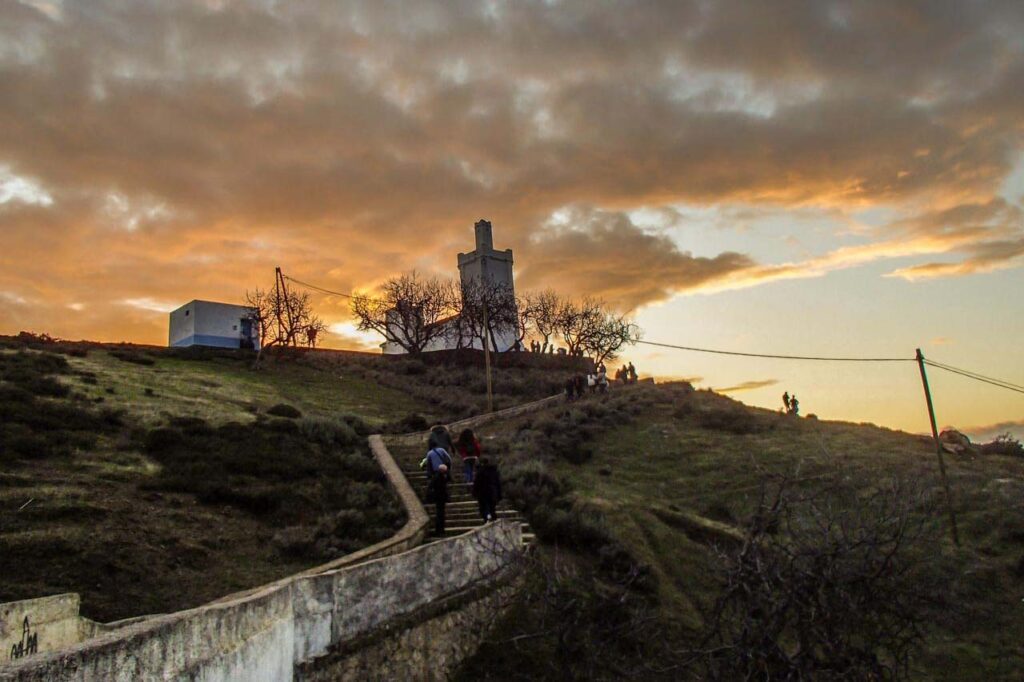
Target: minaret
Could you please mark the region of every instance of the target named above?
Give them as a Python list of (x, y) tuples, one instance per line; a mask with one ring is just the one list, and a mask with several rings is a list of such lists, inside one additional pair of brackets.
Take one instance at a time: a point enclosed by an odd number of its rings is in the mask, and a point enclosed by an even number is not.
[[(510, 294), (514, 297), (513, 262), (513, 254), (511, 249), (500, 251), (494, 249), (492, 227), (489, 221), (480, 218), (474, 225), (476, 249), (471, 253), (458, 253), (458, 265), (461, 282), (466, 283), (473, 281), (487, 281), (507, 286)], [(515, 342), (515, 334), (511, 332), (498, 334), (496, 342), (498, 352), (506, 350)]]
[(474, 226), (476, 248), (472, 253), (458, 253), (458, 264), (461, 280), (465, 282), (486, 279), (498, 284), (504, 284), (514, 291), (513, 272), (513, 255), (511, 249), (500, 251), (494, 249), (492, 227), (489, 221), (482, 219), (476, 222)]
[(489, 221), (482, 219), (476, 222), (474, 226), (476, 242), (476, 252), (482, 253), (494, 250), (493, 245), (492, 225)]

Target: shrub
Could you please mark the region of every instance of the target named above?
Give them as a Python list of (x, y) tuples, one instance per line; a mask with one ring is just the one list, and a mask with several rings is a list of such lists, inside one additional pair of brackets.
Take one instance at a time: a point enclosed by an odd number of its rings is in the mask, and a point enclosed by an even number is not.
[(427, 366), (422, 361), (416, 360), (404, 362), (403, 370), (406, 375), (415, 376), (423, 375), (427, 373)]
[(560, 479), (551, 474), (542, 462), (534, 460), (528, 460), (511, 468), (505, 475), (503, 488), (506, 495), (515, 507), (519, 508), (528, 513), (540, 505), (546, 505), (567, 492), (568, 488)]
[(99, 433), (107, 432), (120, 425), (120, 413), (108, 410), (96, 412), (83, 406), (84, 401), (76, 399), (74, 403), (60, 399), (69, 396), (69, 389), (54, 379), (52, 375), (71, 373), (65, 357), (53, 353), (20, 351), (16, 353), (0, 353), (0, 456), (1, 460), (34, 459), (71, 455), (76, 449), (92, 447)]
[(296, 408), (287, 404), (278, 404), (271, 407), (267, 410), (267, 414), (288, 419), (299, 419), (303, 414)]
[(1020, 457), (1024, 457), (1024, 445), (1010, 434), (1006, 433), (999, 436), (992, 441), (981, 445), (980, 450), (982, 454), (994, 454)]
[(553, 453), (573, 464), (579, 465), (588, 462), (593, 456), (593, 449), (591, 445), (584, 441), (584, 436), (578, 434), (559, 434), (550, 439), (550, 448)]
[(430, 425), (424, 416), (418, 413), (410, 413), (393, 425), (395, 433), (403, 433), (418, 432), (427, 430)]
[(309, 440), (320, 444), (326, 447), (345, 447), (357, 444), (361, 439), (353, 427), (345, 421), (339, 421), (327, 418), (318, 417), (302, 418), (298, 423), (299, 431)]
[(272, 542), (282, 554), (296, 558), (305, 558), (314, 554), (317, 536), (317, 529), (309, 526), (291, 526), (281, 530), (274, 534)]
[(582, 550), (597, 552), (613, 542), (611, 534), (606, 521), (601, 514), (589, 510), (585, 511), (578, 508), (564, 509), (546, 505), (536, 507), (530, 517), (530, 522), (539, 538), (546, 542), (560, 544)]

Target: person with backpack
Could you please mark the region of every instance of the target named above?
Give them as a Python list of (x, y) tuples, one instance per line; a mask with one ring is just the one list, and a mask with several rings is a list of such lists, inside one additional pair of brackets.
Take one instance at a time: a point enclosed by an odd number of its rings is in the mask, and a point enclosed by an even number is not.
[(482, 457), (473, 484), (472, 493), (477, 500), (479, 509), (482, 519), (486, 522), (497, 520), (497, 512), (496, 508), (502, 497), (500, 475), (496, 466), (486, 457)]
[(454, 453), (455, 451), (450, 433), (447, 428), (441, 424), (437, 424), (432, 428), (428, 438), (428, 449), (433, 449), (437, 447), (441, 447), (448, 453)]
[(430, 480), (428, 484), (427, 497), (428, 503), (433, 503), (435, 507), (435, 536), (443, 536), (445, 532), (446, 516), (446, 505), (449, 500), (448, 482), (449, 478), (448, 465), (440, 464), (434, 476)]
[(471, 485), (474, 479), (474, 472), (482, 451), (480, 443), (471, 429), (466, 428), (461, 433), (456, 448), (463, 462), (464, 477), (465, 483)]
[(422, 461), (421, 466), (425, 469), (428, 479), (432, 480), (443, 466), (446, 473), (452, 465), (451, 455), (443, 447), (432, 447), (428, 452), (424, 460)]

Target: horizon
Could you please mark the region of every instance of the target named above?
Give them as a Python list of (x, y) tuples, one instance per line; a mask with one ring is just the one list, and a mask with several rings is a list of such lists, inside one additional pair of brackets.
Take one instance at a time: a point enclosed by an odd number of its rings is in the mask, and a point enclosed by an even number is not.
[[(339, 291), (366, 292), (405, 270), (453, 276), (457, 252), (471, 250), (474, 220), (492, 220), (495, 249), (513, 248), (517, 290), (554, 287), (566, 296), (599, 296), (636, 319), (647, 341), (752, 353), (912, 358), (917, 347), (930, 359), (1024, 385), (1024, 321), (1018, 292), (1024, 291), (1024, 9), (1019, 2), (928, 4), (809, 2), (757, 7), (741, 3), (642, 3), (615, 9), (579, 2), (389, 4), (349, 2), (299, 6), (270, 2), (105, 3), (22, 0), (0, 6), (0, 304), (0, 332), (166, 345), (168, 311), (194, 298), (242, 304), (246, 291), (272, 283), (274, 266), (304, 281)], [(918, 369), (913, 362), (874, 365), (733, 358), (638, 345), (622, 353), (645, 376), (689, 378), (752, 405), (778, 410), (783, 390), (799, 396), (803, 413), (930, 434)], [(1024, 438), (1024, 396), (934, 369), (929, 374), (939, 424), (988, 438), (1005, 431)], [(313, 307), (330, 327), (324, 347), (368, 350), (372, 338), (356, 331), (344, 299), (315, 293)]]

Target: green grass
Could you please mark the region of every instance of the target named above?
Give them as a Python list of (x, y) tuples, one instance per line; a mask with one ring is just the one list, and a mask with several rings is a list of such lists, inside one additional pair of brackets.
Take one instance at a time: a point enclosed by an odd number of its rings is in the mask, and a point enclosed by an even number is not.
[[(669, 620), (688, 629), (700, 627), (699, 604), (707, 604), (716, 587), (709, 574), (716, 561), (708, 546), (667, 523), (665, 511), (691, 513), (734, 524), (743, 521), (755, 507), (763, 477), (782, 474), (795, 479), (797, 490), (815, 491), (843, 478), (866, 492), (893, 476), (922, 483), (938, 499), (943, 499), (932, 440), (875, 426), (792, 418), (762, 410), (749, 410), (761, 422), (757, 433), (743, 434), (702, 427), (694, 413), (678, 409), (680, 402), (689, 402), (698, 410), (735, 408), (731, 400), (703, 391), (686, 396), (667, 386), (650, 391), (651, 406), (633, 423), (602, 431), (596, 440), (593, 460), (579, 466), (556, 460), (553, 470), (570, 481), (579, 497), (601, 506), (616, 537), (638, 558), (651, 565), (658, 577), (662, 607)], [(1020, 572), (1024, 556), (1024, 459), (999, 456), (964, 458), (946, 455), (964, 547), (956, 551), (948, 537), (944, 515), (934, 520), (942, 529), (939, 542), (924, 552), (961, 568), (968, 582), (955, 588), (963, 611), (937, 626), (918, 662), (923, 679), (1010, 679), (1024, 662), (1024, 646), (1019, 635), (1024, 631), (1024, 576)]]
[[(917, 559), (939, 566), (949, 576), (942, 593), (952, 606), (930, 616), (928, 644), (916, 659), (917, 679), (1018, 679), (1024, 658), (1024, 505), (1024, 458), (997, 455), (946, 458), (963, 545), (957, 550), (950, 539), (934, 446), (930, 438), (873, 426), (793, 417), (745, 406), (713, 393), (669, 384), (593, 398), (571, 407), (561, 406), (492, 426), (479, 434), (506, 471), (516, 471), (524, 460), (538, 460), (569, 485), (574, 506), (602, 514), (613, 536), (654, 573), (666, 636), (679, 635), (681, 641), (691, 641), (701, 632), (702, 610), (713, 602), (719, 587), (714, 574), (720, 562), (713, 544), (724, 544), (716, 523), (738, 530), (757, 506), (763, 481), (787, 477), (794, 492), (820, 493), (841, 482), (865, 496), (895, 478), (919, 485), (938, 508), (930, 518), (935, 538), (915, 549)], [(565, 435), (583, 440), (593, 457), (576, 464), (564, 450)]]
[(76, 370), (96, 374), (96, 384), (86, 383), (79, 378), (75, 389), (92, 398), (102, 398), (107, 406), (128, 410), (145, 425), (154, 425), (172, 416), (198, 416), (216, 424), (232, 421), (250, 421), (254, 414), (280, 403), (291, 404), (307, 415), (327, 416), (341, 414), (353, 414), (376, 426), (397, 419), (422, 406), (406, 394), (349, 373), (323, 371), (303, 364), (268, 361), (258, 370), (252, 369), (250, 360), (243, 358), (220, 357), (204, 360), (187, 360), (153, 353), (154, 365), (145, 366), (119, 360), (106, 351), (93, 351), (83, 358), (68, 358)]
[[(200, 359), (177, 357), (173, 352), (90, 345), (86, 354), (58, 343), (32, 349), (6, 339), (0, 353), (0, 570), (6, 577), (0, 589), (0, 602), (70, 591), (82, 594), (84, 615), (102, 621), (189, 607), (279, 578), (386, 538), (403, 522), (402, 513), (365, 448), (365, 435), (376, 425), (402, 417), (421, 404), (396, 390), (377, 386), (370, 380), (292, 362), (268, 361), (260, 371), (251, 370), (251, 355), (211, 353)], [(303, 414), (298, 420), (274, 419), (266, 413), (280, 403), (292, 405)]]

